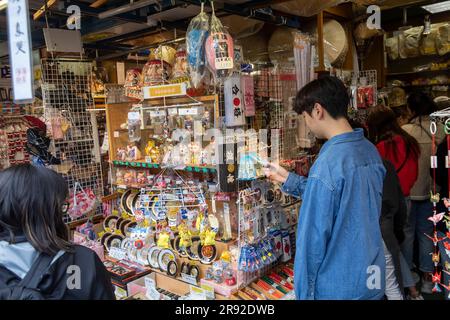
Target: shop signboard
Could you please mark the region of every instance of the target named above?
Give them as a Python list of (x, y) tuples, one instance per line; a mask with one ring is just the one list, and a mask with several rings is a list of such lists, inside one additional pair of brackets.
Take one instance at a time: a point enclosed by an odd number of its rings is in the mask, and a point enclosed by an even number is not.
[(33, 83), (33, 74), (32, 53), (29, 16), (28, 3), (26, 0), (9, 1), (7, 8), (8, 35), (11, 69), (11, 75), (13, 87), (14, 102), (20, 104), (32, 102), (34, 98)]

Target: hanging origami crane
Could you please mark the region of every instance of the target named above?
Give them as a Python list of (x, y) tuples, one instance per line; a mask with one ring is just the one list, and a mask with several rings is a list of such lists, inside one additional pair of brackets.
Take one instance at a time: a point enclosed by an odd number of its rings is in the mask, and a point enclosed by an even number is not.
[(432, 282), (435, 283), (440, 283), (441, 281), (441, 272), (435, 272), (432, 276)]
[(431, 191), (430, 194), (430, 201), (434, 203), (438, 203), (440, 200), (440, 195), (439, 193), (433, 194)]
[(443, 201), (446, 208), (449, 208), (450, 206), (450, 199), (447, 198), (443, 198)]
[(432, 256), (432, 260), (434, 263), (436, 267), (439, 263), (440, 259), (440, 255), (439, 251), (436, 253), (430, 253)]
[(450, 259), (450, 244), (449, 242), (444, 242), (443, 244), (447, 255)]
[(445, 237), (441, 237), (441, 238), (437, 236), (437, 231), (434, 231), (433, 237), (429, 236), (430, 235), (424, 234), (431, 240), (432, 240), (434, 245), (437, 246), (438, 242), (439, 242), (447, 238), (450, 234), (450, 232), (447, 232), (447, 236)]
[(441, 287), (440, 289), (439, 283), (435, 283), (435, 284), (432, 290), (432, 293), (438, 293), (442, 292)]
[(448, 299), (450, 299), (450, 281), (448, 286), (447, 286), (441, 283), (441, 286), (447, 290), (448, 292)]
[(444, 266), (446, 270), (450, 270), (450, 263), (446, 261), (444, 264)]
[(437, 214), (432, 216), (427, 219), (432, 222), (433, 222), (434, 226), (435, 225), (442, 220), (445, 214), (444, 212)]

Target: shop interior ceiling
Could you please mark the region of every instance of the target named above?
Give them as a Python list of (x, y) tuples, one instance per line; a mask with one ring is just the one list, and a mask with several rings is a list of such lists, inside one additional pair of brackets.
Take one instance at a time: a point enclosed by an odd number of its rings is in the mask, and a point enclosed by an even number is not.
[[(86, 55), (90, 57), (97, 57), (101, 59), (110, 59), (123, 57), (131, 54), (147, 54), (149, 48), (161, 42), (170, 41), (176, 38), (182, 38), (191, 18), (199, 13), (201, 0), (135, 0), (131, 5), (129, 1), (119, 0), (29, 0), (30, 14), (35, 15), (38, 10), (46, 7), (45, 12), (31, 22), (31, 31), (34, 48), (44, 47), (45, 43), (42, 30), (47, 25), (53, 28), (65, 28), (67, 17), (66, 8), (73, 4), (79, 6), (82, 14), (81, 23), (81, 32)], [(240, 38), (254, 34), (259, 31), (265, 26), (262, 32), (273, 30), (278, 26), (285, 26), (293, 28), (301, 28), (302, 23), (310, 19), (321, 10), (336, 6), (351, 6), (351, 2), (362, 5), (379, 4), (383, 11), (382, 20), (383, 24), (387, 20), (401, 20), (402, 10), (398, 7), (410, 6), (414, 8), (412, 15), (426, 15), (420, 5), (441, 1), (401, 0), (355, 0), (351, 1), (339, 0), (297, 0), (293, 1), (281, 0), (222, 0), (214, 2), (217, 14), (235, 37)], [(0, 12), (0, 57), (7, 57), (7, 49), (6, 9)], [(208, 1), (205, 10), (210, 11)]]

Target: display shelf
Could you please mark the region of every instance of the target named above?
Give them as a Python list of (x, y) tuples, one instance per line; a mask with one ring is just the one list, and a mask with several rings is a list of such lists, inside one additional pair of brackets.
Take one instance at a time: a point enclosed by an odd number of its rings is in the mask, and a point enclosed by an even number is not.
[[(122, 161), (114, 160), (113, 159), (112, 164), (116, 166), (122, 166), (126, 167), (139, 168), (158, 169), (162, 168), (161, 164), (157, 163), (153, 163), (137, 161)], [(215, 166), (198, 166), (189, 164), (184, 166), (185, 167), (181, 169), (175, 168), (174, 170), (202, 173), (215, 173), (217, 170)]]
[(414, 85), (404, 85), (400, 87), (407, 88), (416, 88), (425, 87), (442, 86), (449, 86), (450, 84), (450, 83), (447, 83), (443, 84), (430, 84)]
[(440, 73), (449, 72), (450, 70), (450, 69), (446, 68), (448, 69), (430, 70), (416, 71), (398, 72), (387, 73), (386, 76), (390, 77), (399, 76), (407, 76), (419, 74), (429, 74)]

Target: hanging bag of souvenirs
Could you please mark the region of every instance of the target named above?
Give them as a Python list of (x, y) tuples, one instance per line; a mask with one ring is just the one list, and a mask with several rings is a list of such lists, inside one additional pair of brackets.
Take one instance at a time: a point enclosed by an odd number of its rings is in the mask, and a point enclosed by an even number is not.
[(73, 196), (69, 200), (69, 208), (68, 213), (71, 218), (74, 219), (81, 217), (94, 210), (97, 204), (97, 199), (91, 188), (83, 189), (79, 182), (75, 182), (73, 190)]
[(223, 26), (219, 19), (215, 15), (213, 2), (211, 2), (212, 12), (211, 18), (210, 31), (205, 44), (205, 48), (208, 67), (214, 77), (214, 80), (220, 80), (228, 77), (232, 73), (234, 65), (234, 46), (233, 39)]
[(209, 25), (209, 17), (204, 11), (204, 5), (202, 2), (201, 7), (201, 12), (191, 20), (187, 30), (186, 43), (186, 48), (188, 68), (188, 73), (193, 87), (198, 88), (201, 83), (206, 71), (205, 52), (204, 54), (205, 47), (204, 47), (206, 39), (208, 35)]

